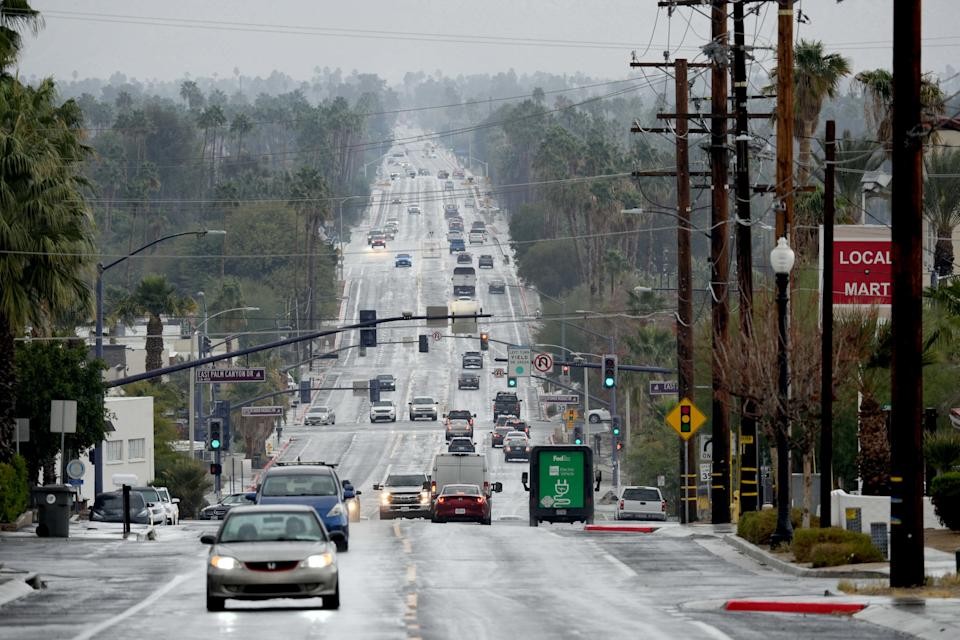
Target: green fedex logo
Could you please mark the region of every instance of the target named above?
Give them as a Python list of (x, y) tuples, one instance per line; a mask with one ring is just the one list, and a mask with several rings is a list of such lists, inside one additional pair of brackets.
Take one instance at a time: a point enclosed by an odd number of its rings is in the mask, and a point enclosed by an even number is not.
[(560, 452), (540, 451), (538, 486), (539, 503), (542, 507), (562, 509), (571, 508), (582, 508), (584, 504), (584, 455), (582, 451), (566, 451)]

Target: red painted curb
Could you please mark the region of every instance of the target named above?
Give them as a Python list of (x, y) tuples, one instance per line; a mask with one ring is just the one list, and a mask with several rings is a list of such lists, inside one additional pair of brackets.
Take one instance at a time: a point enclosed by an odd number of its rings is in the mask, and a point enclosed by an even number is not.
[(844, 614), (849, 615), (862, 611), (867, 605), (862, 603), (848, 602), (812, 602), (778, 601), (740, 600), (726, 601), (724, 608), (729, 611), (775, 612), (786, 613), (813, 614)]
[(613, 532), (626, 532), (651, 533), (659, 529), (659, 527), (649, 526), (633, 526), (629, 525), (623, 526), (589, 524), (584, 526), (584, 531)]

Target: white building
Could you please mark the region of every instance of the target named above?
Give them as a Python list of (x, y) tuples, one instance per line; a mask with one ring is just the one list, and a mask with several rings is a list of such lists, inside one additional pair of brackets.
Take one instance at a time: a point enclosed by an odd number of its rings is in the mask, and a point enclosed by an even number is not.
[[(104, 398), (113, 430), (107, 432), (101, 447), (103, 458), (103, 490), (110, 491), (120, 488), (113, 481), (114, 476), (130, 478), (135, 475), (137, 484), (144, 485), (154, 480), (155, 467), (154, 456), (154, 424), (153, 397), (110, 397)], [(92, 501), (95, 496), (95, 480), (93, 466), (86, 455), (80, 457), (85, 466), (85, 472), (80, 490), (80, 498)]]

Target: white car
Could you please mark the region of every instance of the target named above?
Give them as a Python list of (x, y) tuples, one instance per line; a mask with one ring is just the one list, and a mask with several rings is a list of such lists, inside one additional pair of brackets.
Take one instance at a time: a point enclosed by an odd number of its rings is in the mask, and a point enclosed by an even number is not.
[(160, 497), (162, 506), (164, 507), (166, 515), (166, 523), (173, 525), (179, 524), (179, 516), (180, 518), (179, 505), (180, 499), (171, 497), (169, 490), (165, 487), (155, 487)]
[(637, 519), (666, 520), (667, 516), (667, 510), (666, 503), (658, 487), (644, 486), (623, 486), (619, 493), (616, 505), (615, 520)]
[(370, 419), (371, 423), (382, 421), (396, 422), (396, 409), (393, 401), (387, 400), (373, 402), (370, 411)]
[(313, 406), (308, 411), (304, 418), (304, 424), (308, 426), (334, 424), (336, 419), (335, 412), (330, 408), (326, 406)]
[(611, 416), (608, 410), (604, 409), (592, 409), (588, 411), (587, 418), (590, 423), (611, 422)]

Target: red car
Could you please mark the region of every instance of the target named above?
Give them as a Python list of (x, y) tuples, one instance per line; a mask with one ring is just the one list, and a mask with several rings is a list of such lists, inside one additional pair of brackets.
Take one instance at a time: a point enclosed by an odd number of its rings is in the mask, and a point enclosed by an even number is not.
[(452, 521), (472, 521), (487, 525), (491, 525), (491, 509), (489, 500), (485, 497), (477, 485), (461, 484), (447, 484), (441, 491), (434, 504), (432, 522), (439, 523)]

